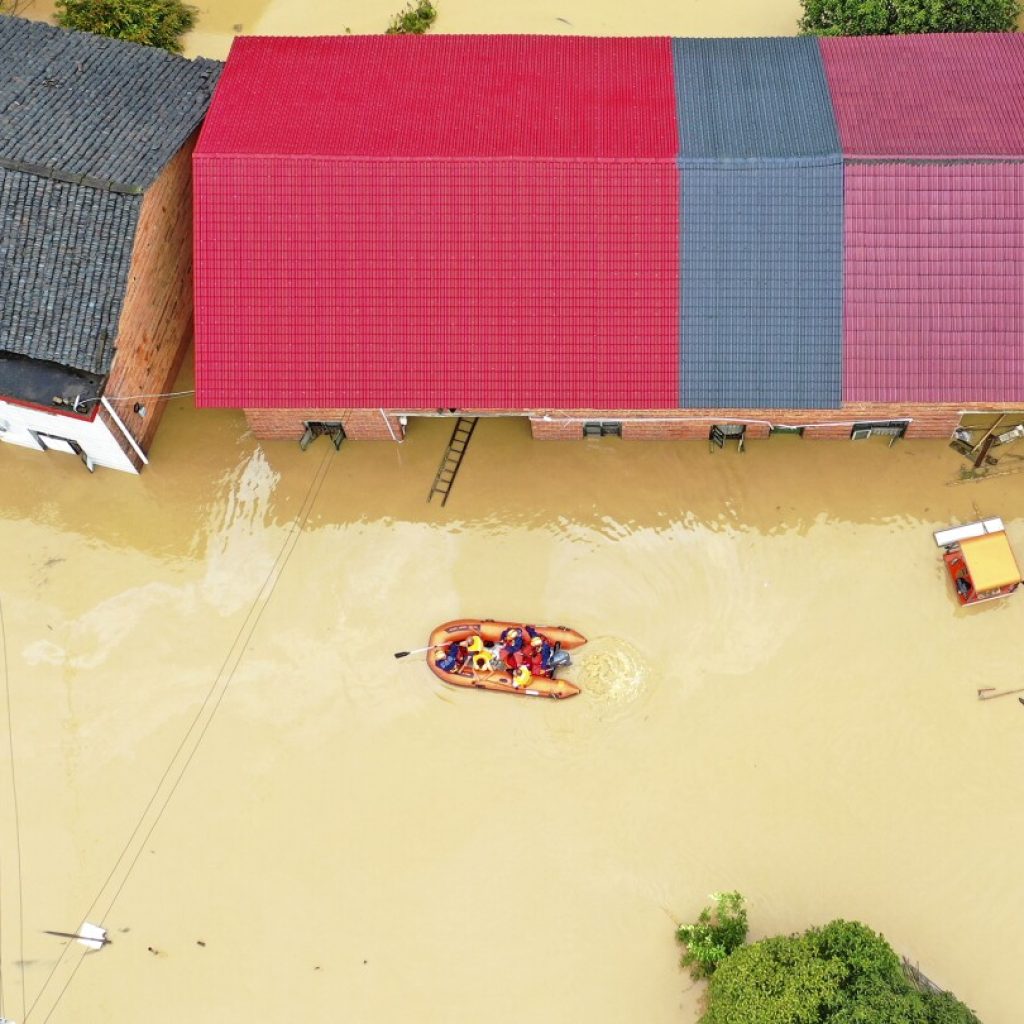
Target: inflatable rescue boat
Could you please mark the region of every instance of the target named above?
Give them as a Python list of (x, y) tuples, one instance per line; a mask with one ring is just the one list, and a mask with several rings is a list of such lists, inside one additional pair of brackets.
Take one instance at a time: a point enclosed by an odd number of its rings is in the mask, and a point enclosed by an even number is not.
[[(534, 697), (568, 698), (579, 693), (581, 689), (570, 681), (554, 677), (556, 671), (572, 663), (568, 652), (586, 644), (586, 638), (576, 631), (563, 626), (532, 626), (528, 627), (547, 641), (552, 650), (549, 668), (532, 672), (532, 678), (523, 686), (514, 686), (512, 675), (502, 656), (501, 635), (508, 629), (527, 630), (525, 624), (506, 621), (460, 619), (440, 625), (430, 634), (428, 663), (432, 671), (446, 683), (467, 688), (477, 688)], [(469, 657), (451, 671), (447, 671), (438, 664), (452, 644), (474, 637), (479, 636), (489, 663), (484, 667), (474, 667), (473, 658)]]

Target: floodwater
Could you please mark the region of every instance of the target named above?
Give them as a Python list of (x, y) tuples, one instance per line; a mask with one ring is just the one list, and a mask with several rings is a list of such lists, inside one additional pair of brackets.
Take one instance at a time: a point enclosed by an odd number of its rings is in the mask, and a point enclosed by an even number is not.
[[(738, 888), (749, 897), (753, 938), (844, 917), (868, 921), (935, 980), (966, 998), (988, 1024), (1018, 1024), (1021, 1004), (1024, 711), (1014, 696), (980, 702), (978, 687), (1020, 687), (1024, 596), (962, 611), (944, 577), (931, 530), (997, 513), (1024, 554), (1024, 480), (1005, 455), (1002, 476), (963, 484), (960, 458), (941, 443), (827, 443), (783, 437), (712, 455), (702, 443), (531, 442), (525, 422), (482, 419), (446, 509), (425, 500), (451, 421), (413, 421), (405, 444), (257, 443), (237, 413), (195, 411), (186, 397), (172, 403), (143, 476), (87, 472), (68, 456), (0, 447), (0, 589), (7, 660), (0, 734), (3, 1013), (15, 1020), (116, 1024), (272, 1020), (694, 1023), (701, 991), (678, 966), (674, 924), (693, 918), (714, 890)], [(592, 638), (568, 673), (585, 687), (577, 699), (548, 702), (446, 688), (415, 653), (436, 623), (467, 614), (569, 624)], [(97, 953), (43, 932), (75, 930), (84, 919), (106, 926), (114, 943)]]
[[(495, 0), (439, 0), (435, 32), (606, 35), (746, 36), (794, 34), (802, 11), (798, 0), (675, 0), (644, 0), (626, 5), (613, 0), (519, 0), (515, 3), (500, 3)], [(406, 5), (403, 0), (249, 0), (199, 0), (200, 20), (187, 42), (187, 54), (224, 58), (235, 34), (288, 35), (371, 33), (384, 32), (393, 14)]]
[[(493, 33), (662, 36), (770, 36), (795, 34), (802, 9), (797, 0), (644, 0), (626, 5), (613, 0), (520, 0), (516, 3), (499, 3), (494, 0), (438, 0), (439, 15), (432, 31), (452, 33)], [(225, 59), (235, 35), (305, 35), (385, 32), (392, 16), (406, 5), (406, 0), (196, 0), (199, 17), (196, 28), (184, 39), (184, 55)], [(52, 21), (54, 0), (30, 0), (22, 15)]]
[[(0, 608), (6, 660), (0, 661), (0, 1014), (18, 1021), (120, 1024), (257, 1020), (484, 1022), (693, 1024), (702, 992), (679, 967), (674, 925), (693, 918), (714, 890), (739, 888), (749, 899), (753, 939), (842, 917), (863, 919), (993, 1024), (1019, 1024), (1024, 890), (1017, 859), (1024, 840), (1024, 712), (1014, 696), (979, 702), (979, 687), (1023, 688), (1024, 595), (966, 611), (958, 608), (930, 536), (935, 528), (996, 513), (1024, 556), (1024, 478), (1005, 455), (1000, 477), (962, 483), (962, 459), (941, 443), (817, 443), (782, 437), (713, 455), (698, 443), (532, 443), (522, 421), (482, 420), (446, 509), (424, 501), (451, 424), (416, 420), (404, 445), (256, 443), (238, 413), (196, 412), (184, 398), (172, 403), (142, 478), (87, 472), (67, 457), (0, 446)], [(446, 689), (414, 653), (437, 623), (467, 614), (568, 624), (593, 638), (569, 673), (585, 691), (563, 704)], [(489, 4), (444, 0), (437, 30), (707, 35), (791, 33), (798, 3), (612, 3), (607, 0)], [(234, 33), (379, 31), (398, 4), (259, 1), (210, 4), (188, 42), (188, 53), (223, 57)], [(75, 929), (86, 919), (106, 926), (114, 943), (95, 953), (43, 932)]]

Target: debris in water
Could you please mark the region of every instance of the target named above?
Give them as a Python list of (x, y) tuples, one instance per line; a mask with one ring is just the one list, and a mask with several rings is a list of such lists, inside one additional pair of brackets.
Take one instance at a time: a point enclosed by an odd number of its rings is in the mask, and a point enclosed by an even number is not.
[(75, 940), (81, 943), (91, 950), (97, 950), (113, 941), (107, 937), (107, 931), (99, 926), (84, 921), (78, 931), (73, 933), (45, 929), (43, 933)]

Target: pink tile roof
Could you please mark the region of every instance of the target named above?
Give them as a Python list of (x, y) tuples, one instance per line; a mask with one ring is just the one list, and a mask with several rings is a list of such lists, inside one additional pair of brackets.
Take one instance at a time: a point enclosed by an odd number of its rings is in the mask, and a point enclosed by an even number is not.
[(395, 37), (236, 40), (195, 157), (197, 390), (201, 405), (405, 407), (673, 407), (678, 397), (678, 183), (674, 102), (668, 40), (493, 37)]
[(1024, 40), (1014, 34), (933, 34), (887, 37), (826, 38), (820, 40), (824, 65), (838, 124), (843, 155), (867, 157), (1024, 156)]
[(1024, 164), (892, 165), (867, 164), (846, 166), (844, 400), (876, 402), (1024, 402)]
[(538, 157), (673, 158), (678, 152), (669, 39), (545, 36), (398, 36), (288, 37), (243, 37), (235, 39), (197, 150), (199, 154), (281, 154), (396, 158), (407, 157)]

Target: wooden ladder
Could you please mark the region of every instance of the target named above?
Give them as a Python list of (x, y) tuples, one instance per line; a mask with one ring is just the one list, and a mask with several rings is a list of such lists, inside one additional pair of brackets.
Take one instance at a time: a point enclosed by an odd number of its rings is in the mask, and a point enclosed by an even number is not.
[(442, 495), (442, 507), (446, 504), (453, 484), (478, 421), (477, 418), (458, 417), (446, 450), (440, 464), (427, 499), (430, 502), (435, 494)]

